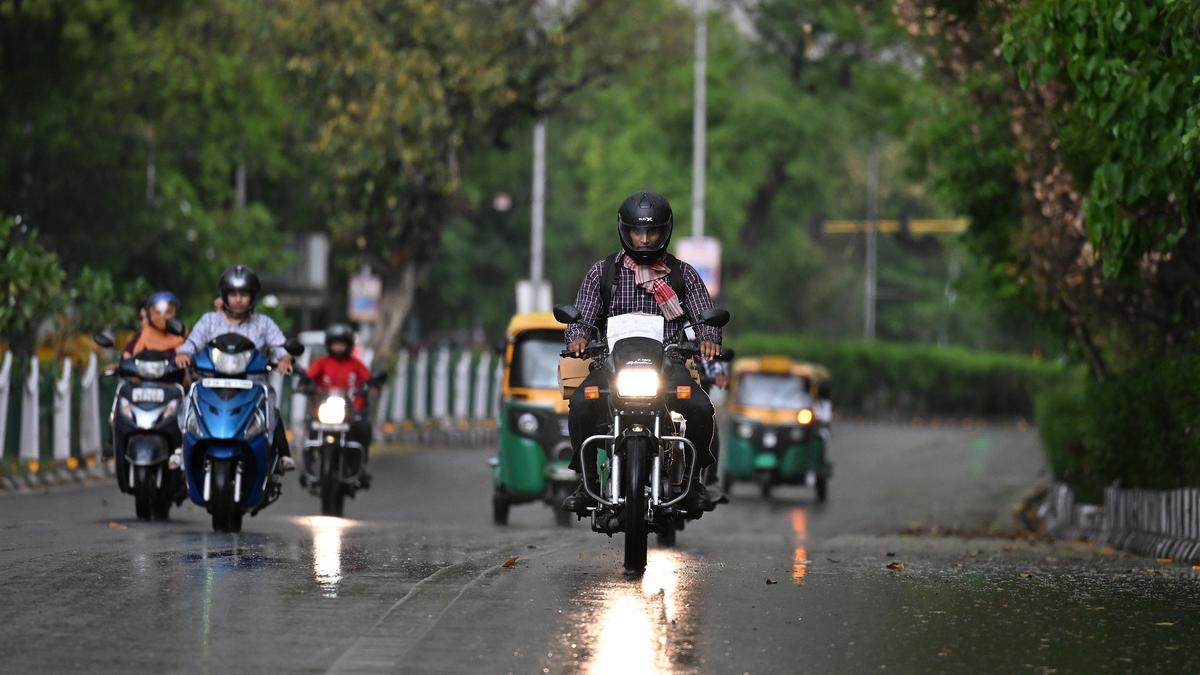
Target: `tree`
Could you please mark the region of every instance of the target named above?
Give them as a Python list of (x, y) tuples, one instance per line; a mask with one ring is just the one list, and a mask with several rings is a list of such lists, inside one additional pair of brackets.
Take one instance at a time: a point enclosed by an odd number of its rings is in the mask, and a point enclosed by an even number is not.
[[(510, 131), (558, 107), (567, 95), (615, 72), (654, 49), (658, 40), (653, 13), (665, 11), (666, 3), (631, 12), (620, 2), (563, 3), (408, 0), (399, 3), (368, 0), (318, 4), (289, 0), (276, 5), (275, 27), (291, 47), (288, 64), (301, 90), (315, 93), (321, 114), (312, 147), (331, 166), (331, 180), (321, 187), (336, 234), (355, 243), (360, 258), (383, 273), (384, 287), (376, 344), (383, 351), (394, 350), (399, 330), (410, 309), (418, 278), (436, 256), (448, 216), (460, 207), (461, 166), (475, 154), (504, 141)], [(614, 49), (612, 35), (630, 35), (630, 39)]]

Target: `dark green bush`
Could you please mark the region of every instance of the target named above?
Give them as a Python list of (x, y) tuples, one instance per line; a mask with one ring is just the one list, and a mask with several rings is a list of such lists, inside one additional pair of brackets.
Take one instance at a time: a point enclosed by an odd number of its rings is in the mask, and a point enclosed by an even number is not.
[(1200, 485), (1200, 389), (1196, 384), (1200, 377), (1200, 355), (1183, 355), (1151, 362), (1100, 383), (1090, 381), (1044, 392), (1038, 399), (1037, 421), (1055, 477), (1071, 485), (1084, 500), (1099, 502), (1103, 487), (1117, 481), (1123, 486), (1156, 489)]
[(833, 373), (833, 396), (836, 407), (847, 411), (879, 415), (958, 416), (999, 418), (1032, 417), (1035, 394), (1041, 389), (1060, 380), (1065, 372), (1063, 368), (1018, 355), (972, 351), (960, 348), (916, 344), (823, 339), (805, 336), (788, 336), (765, 334), (748, 334), (730, 340), (729, 345), (741, 355), (781, 354), (826, 365)]

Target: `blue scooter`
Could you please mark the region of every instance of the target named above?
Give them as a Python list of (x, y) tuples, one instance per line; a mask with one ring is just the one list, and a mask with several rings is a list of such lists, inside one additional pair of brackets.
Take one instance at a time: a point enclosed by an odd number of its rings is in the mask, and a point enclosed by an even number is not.
[[(267, 374), (273, 367), (250, 339), (231, 333), (216, 337), (193, 359), (197, 376), (184, 417), (183, 467), (190, 499), (211, 513), (213, 531), (240, 533), (244, 514), (248, 511), (252, 516), (279, 498), (282, 485), (274, 469), (278, 460), (272, 448), (273, 411), (267, 384), (250, 380), (250, 376)], [(290, 339), (284, 347), (292, 355), (303, 353), (303, 345)]]

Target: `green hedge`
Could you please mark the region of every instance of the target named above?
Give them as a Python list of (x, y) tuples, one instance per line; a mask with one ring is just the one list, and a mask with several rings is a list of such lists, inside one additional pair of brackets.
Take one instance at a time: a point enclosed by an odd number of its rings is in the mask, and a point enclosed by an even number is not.
[(1082, 500), (1099, 504), (1104, 487), (1116, 481), (1127, 487), (1158, 489), (1200, 485), (1200, 365), (1200, 355), (1186, 355), (1159, 360), (1099, 383), (1079, 377), (1043, 393), (1038, 400), (1036, 419), (1055, 478), (1070, 484)]
[(1064, 368), (1019, 355), (972, 351), (960, 348), (907, 343), (871, 342), (856, 340), (831, 340), (806, 336), (789, 336), (766, 334), (746, 334), (726, 341), (740, 356), (780, 354), (823, 364), (832, 371), (834, 405), (841, 410), (877, 415), (914, 416), (961, 416), (994, 418), (1033, 417), (1036, 392), (1061, 381), (1065, 372)]

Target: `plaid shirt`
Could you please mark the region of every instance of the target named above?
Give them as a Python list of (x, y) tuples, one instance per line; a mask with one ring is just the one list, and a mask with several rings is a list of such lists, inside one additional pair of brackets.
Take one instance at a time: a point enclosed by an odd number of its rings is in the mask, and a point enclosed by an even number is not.
[[(607, 316), (600, 317), (602, 301), (600, 288), (604, 259), (593, 264), (581, 284), (574, 303), (582, 315), (582, 322), (569, 325), (564, 336), (567, 344), (579, 339), (592, 339), (591, 330), (584, 323), (596, 326), (600, 336), (604, 336)], [(623, 264), (624, 253), (620, 253), (614, 262), (616, 269), (615, 285), (608, 316), (637, 312), (662, 315), (652, 294), (635, 285), (635, 273)], [(681, 271), (685, 284), (685, 295), (681, 300), (688, 314), (694, 317), (713, 307), (713, 303), (702, 280), (694, 268), (686, 262), (680, 261)], [(670, 344), (687, 321), (681, 317), (665, 322), (664, 342)], [(721, 343), (721, 330), (708, 326), (700, 326), (696, 328), (698, 339)]]

